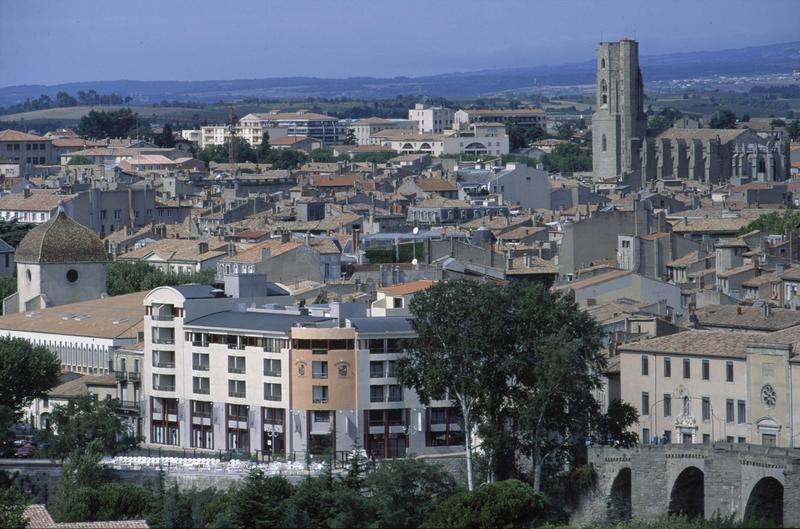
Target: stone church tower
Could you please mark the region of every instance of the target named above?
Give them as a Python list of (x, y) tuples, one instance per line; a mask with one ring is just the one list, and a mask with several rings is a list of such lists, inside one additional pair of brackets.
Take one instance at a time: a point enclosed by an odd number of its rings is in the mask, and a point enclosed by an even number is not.
[(16, 252), (17, 276), (17, 293), (5, 299), (3, 303), (4, 313), (23, 312), (99, 298), (106, 292), (106, 274), (107, 254), (103, 243), (93, 231), (68, 217), (61, 211), (49, 221), (34, 228), (23, 238)]
[(644, 112), (644, 99), (643, 82), (638, 60), (638, 42), (631, 39), (624, 39), (618, 42), (601, 42), (597, 50), (596, 94), (596, 109), (592, 119), (593, 173), (595, 179), (621, 176), (628, 179), (630, 175), (640, 172), (639, 152), (641, 143), (645, 140), (647, 125), (647, 118)]

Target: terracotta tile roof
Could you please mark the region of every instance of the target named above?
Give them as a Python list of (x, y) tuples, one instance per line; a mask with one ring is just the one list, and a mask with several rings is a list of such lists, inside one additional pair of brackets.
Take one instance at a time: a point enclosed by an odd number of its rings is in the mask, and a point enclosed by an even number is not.
[(506, 271), (506, 275), (531, 275), (535, 274), (554, 275), (560, 274), (558, 268), (552, 261), (542, 259), (537, 256), (531, 256), (531, 266), (525, 266), (525, 256), (514, 257), (512, 261), (512, 268)]
[(741, 274), (742, 274), (759, 269), (756, 265), (752, 264), (748, 264), (737, 267), (727, 270), (728, 271), (718, 273), (717, 276), (721, 278), (729, 278)]
[(330, 187), (339, 187), (354, 186), (356, 182), (358, 182), (362, 180), (361, 174), (357, 173), (349, 173), (345, 174), (325, 175), (313, 175), (311, 185), (315, 187), (319, 187), (323, 188)]
[(46, 506), (42, 504), (36, 504), (25, 507), (24, 515), (28, 520), (28, 529), (148, 529), (149, 526), (145, 520), (132, 520), (93, 522), (58, 523), (54, 521), (47, 510)]
[(681, 257), (667, 263), (666, 266), (673, 268), (685, 268), (689, 265), (709, 258), (710, 256), (706, 255), (705, 257), (699, 258), (699, 251), (692, 251)]
[(286, 136), (286, 137), (274, 139), (270, 139), (269, 143), (274, 146), (275, 145), (293, 145), (300, 142), (307, 140), (309, 138), (306, 136)]
[(512, 116), (520, 116), (541, 115), (545, 113), (542, 109), (534, 108), (536, 109), (466, 109), (463, 111), (469, 115), (489, 115)]
[(740, 129), (698, 129), (670, 128), (658, 135), (658, 139), (697, 139), (703, 141), (718, 139), (723, 143), (731, 141), (747, 131)]
[(668, 220), (672, 226), (672, 231), (676, 233), (728, 232), (735, 233), (748, 224), (751, 219), (739, 217), (733, 218), (710, 218), (696, 219), (688, 218), (685, 220)]
[(447, 180), (435, 178), (428, 178), (426, 179), (420, 179), (416, 181), (417, 187), (427, 192), (454, 192), (458, 190), (458, 188), (454, 183)]
[(650, 241), (656, 240), (664, 237), (668, 237), (670, 234), (667, 232), (655, 232), (657, 233), (653, 233), (640, 236), (640, 239)]
[(763, 308), (730, 305), (722, 306), (715, 305), (704, 307), (695, 311), (697, 317), (701, 326), (743, 329), (753, 331), (774, 331), (786, 329), (800, 324), (800, 311), (784, 309), (771, 309), (770, 315), (766, 316)]
[(208, 241), (208, 251), (201, 254), (197, 245), (202, 241), (191, 239), (163, 239), (151, 243), (143, 247), (136, 249), (130, 251), (117, 257), (117, 259), (124, 260), (144, 260), (150, 255), (154, 253), (160, 256), (165, 260), (170, 261), (186, 261), (193, 262), (204, 261), (218, 257), (226, 254), (227, 243), (220, 241)]
[(652, 352), (687, 355), (727, 357), (732, 358), (746, 358), (746, 343), (770, 341), (768, 335), (742, 332), (690, 330), (675, 334), (656, 338), (648, 339), (624, 345), (618, 349), (622, 352)]
[(50, 192), (42, 193), (32, 193), (29, 197), (25, 197), (22, 193), (17, 193), (6, 195), (0, 198), (0, 210), (11, 211), (25, 211), (50, 212), (56, 209), (62, 202), (67, 203), (78, 195), (57, 195)]
[(431, 280), (418, 280), (411, 282), (398, 284), (378, 289), (378, 291), (389, 295), (398, 296), (406, 295), (422, 291), (432, 286), (436, 282)]
[(497, 240), (512, 240), (521, 239), (530, 235), (542, 232), (543, 231), (548, 231), (549, 228), (540, 226), (520, 226), (504, 232), (497, 236)]
[(5, 129), (7, 130), (0, 131), (0, 141), (36, 141), (47, 142), (52, 141), (47, 138), (40, 136), (35, 135), (17, 131), (9, 129)]
[(592, 277), (563, 284), (556, 287), (559, 290), (571, 289), (576, 290), (593, 286), (629, 275), (633, 274), (633, 272), (626, 270), (613, 270), (613, 271), (602, 273)]
[(118, 296), (113, 296), (26, 312), (7, 315), (0, 317), (0, 330), (23, 332), (35, 332), (104, 338), (137, 338), (138, 332), (143, 329), (144, 299), (146, 291)]

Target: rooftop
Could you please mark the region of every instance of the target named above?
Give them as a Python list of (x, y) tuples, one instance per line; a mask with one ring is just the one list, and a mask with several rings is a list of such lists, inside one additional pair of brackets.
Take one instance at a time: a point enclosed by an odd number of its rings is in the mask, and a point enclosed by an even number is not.
[(89, 262), (107, 262), (107, 254), (103, 243), (93, 231), (74, 220), (61, 211), (53, 218), (29, 231), (21, 241), (17, 250), (16, 257), (17, 262), (30, 263), (66, 263)]
[(187, 322), (185, 326), (209, 328), (230, 329), (235, 329), (258, 332), (287, 332), (297, 323), (315, 323), (335, 321), (331, 318), (292, 314), (282, 314), (254, 311), (243, 311), (227, 310), (205, 315)]
[(431, 280), (418, 280), (410, 282), (394, 285), (378, 289), (379, 292), (394, 296), (401, 296), (411, 294), (425, 290), (435, 284), (435, 281)]
[(712, 306), (704, 307), (695, 311), (697, 317), (701, 326), (707, 327), (731, 328), (755, 331), (774, 331), (781, 330), (800, 324), (800, 311), (784, 309), (771, 309), (768, 317), (765, 313), (765, 308), (728, 305), (722, 306)]
[(113, 339), (136, 339), (143, 326), (144, 308), (143, 304), (146, 291), (117, 296), (113, 296), (26, 312), (7, 315), (0, 317), (0, 329), (19, 332), (45, 333)]

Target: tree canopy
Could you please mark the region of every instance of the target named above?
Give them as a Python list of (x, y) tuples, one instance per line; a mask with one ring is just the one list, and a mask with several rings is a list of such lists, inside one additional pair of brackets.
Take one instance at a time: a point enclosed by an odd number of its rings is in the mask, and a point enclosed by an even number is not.
[(571, 142), (557, 145), (552, 152), (543, 156), (542, 162), (547, 169), (552, 172), (569, 173), (579, 171), (588, 171), (592, 169), (592, 156), (591, 152), (583, 149), (576, 144)]
[(540, 127), (536, 125), (522, 125), (513, 121), (506, 124), (506, 129), (509, 139), (509, 149), (515, 150), (527, 147), (531, 143), (542, 139), (547, 136), (544, 130)]
[(143, 126), (147, 124), (146, 121), (140, 119), (138, 114), (134, 112), (129, 108), (122, 108), (122, 109), (110, 111), (100, 111), (92, 110), (86, 115), (81, 118), (78, 127), (78, 132), (82, 137), (99, 139), (104, 138), (119, 138), (128, 137), (130, 131), (138, 126)]
[(422, 403), (446, 396), (461, 409), (466, 455), (468, 484), (473, 488), (471, 439), (477, 431), (488, 466), (488, 481), (512, 474), (519, 454), (529, 454), (534, 462), (534, 489), (540, 492), (546, 461), (554, 462), (553, 472), (559, 472), (565, 463), (576, 463), (577, 450), (587, 437), (621, 446), (635, 444), (638, 438), (627, 429), (639, 417), (631, 406), (620, 402), (604, 413), (593, 394), (601, 387), (605, 358), (600, 351), (601, 334), (595, 321), (577, 306), (571, 296), (553, 293), (537, 283), (517, 283), (507, 286), (463, 280), (438, 283), (415, 296), (410, 305), (413, 326), (417, 337), (406, 356), (399, 361), (398, 378), (405, 385), (416, 389)]
[(55, 407), (50, 417), (52, 429), (47, 437), (52, 442), (48, 453), (53, 458), (62, 458), (75, 449), (84, 450), (91, 446), (105, 454), (115, 454), (137, 446), (140, 440), (130, 433), (125, 422), (122, 418), (120, 403), (117, 399), (98, 399), (96, 395), (85, 394), (69, 401), (67, 405), (60, 405)]
[(757, 230), (766, 234), (781, 235), (785, 233), (789, 230), (795, 230), (800, 228), (800, 211), (785, 210), (783, 213), (774, 212), (760, 216), (749, 223), (740, 229), (739, 234), (745, 234)]
[(118, 295), (148, 290), (161, 286), (194, 283), (208, 284), (213, 283), (215, 274), (213, 270), (207, 270), (196, 273), (183, 273), (164, 272), (144, 262), (128, 262), (118, 261), (107, 264), (107, 291), (109, 295)]
[(57, 384), (60, 371), (60, 363), (58, 358), (46, 348), (32, 345), (30, 341), (20, 338), (0, 337), (0, 433), (3, 437), (0, 440), (4, 442), (6, 434), (11, 426), (18, 420), (23, 408), (27, 406), (36, 398), (46, 397), (48, 391)]
[(736, 128), (736, 116), (733, 111), (726, 109), (720, 109), (712, 116), (708, 126), (713, 129), (729, 129)]

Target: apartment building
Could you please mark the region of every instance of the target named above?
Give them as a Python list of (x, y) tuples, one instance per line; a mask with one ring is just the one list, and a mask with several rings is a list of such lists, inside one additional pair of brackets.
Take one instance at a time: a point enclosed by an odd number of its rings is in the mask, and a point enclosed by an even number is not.
[(521, 109), (465, 109), (459, 110), (454, 113), (454, 122), (460, 125), (485, 122), (502, 123), (514, 123), (523, 126), (539, 126), (544, 129), (546, 125), (547, 119), (545, 111), (541, 109), (536, 109), (525, 108)]
[(371, 136), (385, 130), (395, 130), (418, 131), (418, 122), (410, 120), (388, 119), (373, 117), (372, 118), (360, 119), (352, 122), (350, 128), (353, 132), (356, 140), (356, 145), (372, 145), (377, 144), (377, 140)]
[(610, 398), (619, 398), (635, 406), (639, 412), (638, 432), (642, 442), (701, 443), (723, 442), (761, 444), (766, 446), (797, 447), (799, 443), (795, 433), (800, 425), (800, 418), (792, 412), (800, 403), (793, 386), (800, 373), (796, 349), (800, 340), (800, 330), (797, 326), (780, 331), (768, 333), (693, 330), (624, 345), (618, 348), (618, 357), (611, 357), (618, 369), (610, 377)]
[[(286, 129), (284, 136), (303, 136), (317, 139), (328, 145), (335, 144), (343, 142), (346, 136), (346, 126), (337, 118), (300, 109), (296, 111), (284, 112), (273, 110), (267, 113), (252, 113), (245, 116), (238, 122), (246, 137), (249, 129), (251, 135), (261, 137), (260, 131), (273, 127)], [(269, 138), (273, 138), (272, 132)]]
[(19, 164), (21, 171), (26, 174), (36, 165), (50, 164), (54, 162), (52, 146), (52, 140), (32, 134), (7, 129), (0, 132), (0, 160), (12, 163)]
[[(396, 383), (396, 361), (403, 353), (404, 340), (414, 338), (407, 318), (386, 318), (346, 317), (354, 308), (337, 304), (314, 306), (305, 309), (268, 304), (268, 298), (246, 300), (222, 297), (208, 286), (158, 287), (145, 297), (145, 339), (142, 383), (145, 435), (147, 444), (213, 450), (232, 450), (280, 455), (324, 454), (362, 446), (377, 457), (393, 457), (411, 453), (430, 453), (458, 450), (462, 440), (457, 414), (447, 401), (435, 401), (428, 408), (421, 406), (414, 392)], [(239, 292), (253, 292), (240, 287)]]
[(442, 133), (445, 129), (449, 129), (453, 127), (454, 119), (454, 111), (449, 108), (420, 104), (416, 104), (414, 108), (408, 110), (408, 120), (417, 122), (417, 129), (419, 133)]
[(403, 130), (386, 130), (373, 134), (372, 139), (378, 144), (391, 149), (400, 154), (420, 153), (438, 156), (445, 154), (489, 155), (497, 156), (509, 153), (509, 141), (503, 125), (496, 124), (474, 124), (468, 129), (444, 133), (420, 132), (410, 132)]

